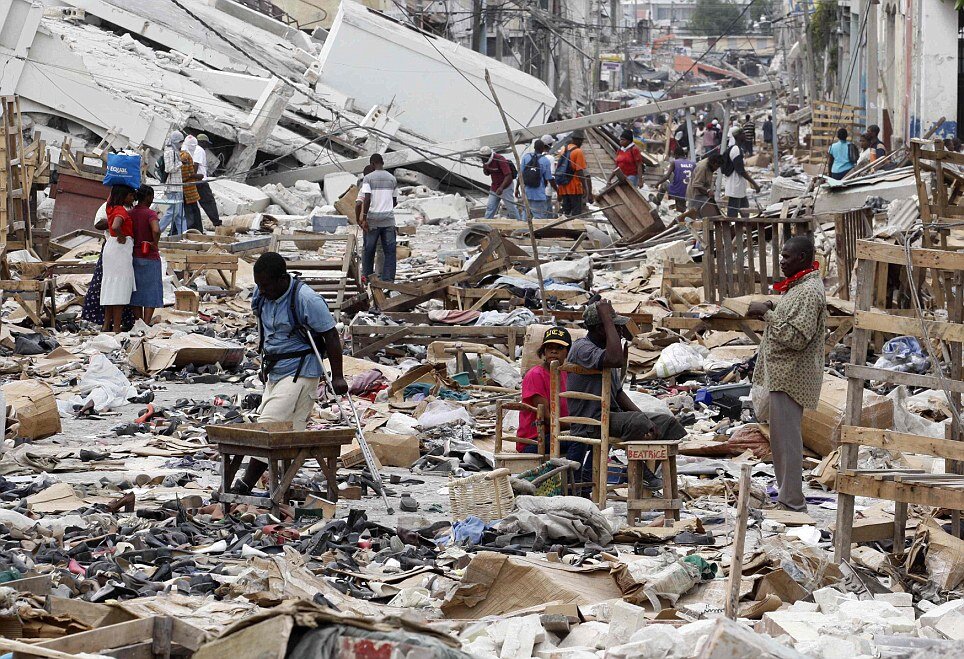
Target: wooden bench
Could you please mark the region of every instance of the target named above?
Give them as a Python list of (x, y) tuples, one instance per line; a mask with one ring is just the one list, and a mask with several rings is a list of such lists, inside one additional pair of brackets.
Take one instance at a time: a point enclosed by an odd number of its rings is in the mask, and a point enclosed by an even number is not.
[[(226, 515), (232, 503), (241, 503), (270, 508), (275, 517), (280, 515), (282, 505), (286, 504), (289, 489), (300, 469), (308, 459), (315, 458), (326, 478), (328, 501), (336, 502), (338, 495), (337, 462), (342, 446), (351, 444), (355, 436), (354, 429), (344, 428), (304, 431), (293, 431), (291, 423), (256, 423), (206, 426), (207, 436), (216, 446), (221, 456), (222, 486), (216, 499), (224, 505)], [(269, 497), (239, 495), (230, 493), (234, 478), (246, 456), (260, 458), (268, 464)]]

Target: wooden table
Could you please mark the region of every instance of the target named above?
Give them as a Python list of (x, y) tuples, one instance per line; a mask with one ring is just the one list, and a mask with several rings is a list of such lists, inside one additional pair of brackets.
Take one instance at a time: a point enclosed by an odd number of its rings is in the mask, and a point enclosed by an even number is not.
[[(299, 470), (309, 458), (316, 459), (327, 480), (329, 501), (337, 501), (337, 462), (342, 446), (352, 443), (356, 430), (347, 427), (319, 430), (293, 431), (290, 423), (280, 423), (266, 423), (219, 425), (206, 426), (207, 436), (217, 447), (222, 457), (222, 487), (216, 498), (224, 505), (226, 514), (231, 503), (242, 503), (270, 508), (273, 514), (278, 515), (291, 485)], [(238, 471), (245, 456), (259, 458), (268, 463), (269, 497), (260, 497), (234, 494), (230, 492), (234, 477)]]

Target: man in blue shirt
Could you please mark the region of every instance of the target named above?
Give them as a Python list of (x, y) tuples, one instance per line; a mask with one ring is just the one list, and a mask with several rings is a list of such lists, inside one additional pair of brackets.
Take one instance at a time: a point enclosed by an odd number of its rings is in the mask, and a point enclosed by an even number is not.
[(556, 183), (552, 174), (550, 160), (546, 153), (550, 147), (540, 138), (533, 142), (534, 152), (525, 154), (521, 161), (522, 171), (517, 184), (524, 185), (525, 196), (534, 219), (548, 219), (552, 216), (550, 210), (550, 202), (546, 190), (547, 182), (556, 191)]
[(829, 146), (828, 167), (831, 178), (840, 180), (856, 165), (857, 155), (852, 152), (856, 150), (848, 139), (848, 131), (844, 128), (840, 128), (837, 132), (837, 137), (838, 141)]
[[(283, 258), (278, 253), (266, 252), (259, 257), (253, 268), (256, 287), (252, 300), (252, 308), (259, 321), (262, 361), (262, 378), (266, 383), (259, 411), (259, 422), (291, 422), (294, 430), (304, 430), (315, 402), (323, 366), (316, 356), (306, 333), (311, 332), (322, 355), (326, 354), (331, 365), (333, 389), (339, 395), (347, 394), (348, 386), (343, 375), (341, 342), (331, 313), (324, 299), (310, 288), (289, 275)], [(267, 464), (252, 457), (241, 480), (234, 484), (233, 492), (248, 495), (267, 468)]]

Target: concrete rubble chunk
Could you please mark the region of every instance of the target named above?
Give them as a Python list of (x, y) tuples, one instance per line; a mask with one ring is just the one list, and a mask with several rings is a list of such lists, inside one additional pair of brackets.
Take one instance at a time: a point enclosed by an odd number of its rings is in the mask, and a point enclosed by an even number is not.
[(572, 628), (570, 632), (559, 644), (560, 649), (584, 647), (601, 649), (605, 648), (610, 626), (605, 622), (590, 621), (578, 625)]
[(932, 626), (947, 638), (951, 640), (964, 641), (964, 614), (960, 613), (958, 609), (946, 614)]
[(632, 637), (632, 641), (619, 644), (610, 644), (605, 653), (605, 659), (665, 659), (669, 657), (680, 656), (678, 650), (680, 642), (680, 635), (676, 628), (668, 625), (653, 623), (638, 630)]
[(526, 616), (509, 619), (504, 627), (505, 632), (504, 637), (499, 655), (500, 659), (529, 659), (533, 654), (533, 649), (536, 642), (544, 640), (545, 636), (544, 631), (539, 621), (539, 615), (535, 614)]
[(646, 611), (641, 607), (620, 600), (613, 606), (609, 623), (609, 635), (605, 644), (610, 647), (626, 643), (637, 630), (646, 625), (649, 621), (646, 616)]
[(848, 601), (857, 601), (857, 596), (853, 593), (843, 593), (836, 589), (831, 587), (827, 587), (813, 591), (812, 595), (815, 601), (818, 605), (821, 613), (828, 614), (836, 613), (841, 603)]
[(953, 613), (964, 613), (964, 600), (958, 599), (956, 600), (950, 600), (947, 602), (929, 609), (918, 618), (917, 623), (919, 627), (935, 627), (938, 622), (944, 617)]
[(217, 202), (219, 213), (224, 216), (240, 215), (263, 212), (271, 202), (270, 197), (259, 188), (229, 179), (212, 180), (209, 184)]
[(914, 618), (909, 619), (898, 608), (887, 602), (872, 600), (852, 601), (844, 601), (839, 604), (838, 613), (841, 618), (869, 625), (878, 625), (889, 629), (896, 633), (909, 632), (914, 629)]
[(345, 172), (338, 172), (325, 175), (323, 182), (323, 189), (325, 198), (329, 204), (333, 204), (350, 188), (357, 183), (359, 177), (353, 174)]

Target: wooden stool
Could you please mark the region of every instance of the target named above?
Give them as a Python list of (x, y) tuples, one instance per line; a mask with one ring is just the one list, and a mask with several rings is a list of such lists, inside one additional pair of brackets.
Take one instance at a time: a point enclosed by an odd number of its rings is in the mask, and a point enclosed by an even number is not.
[[(636, 516), (644, 511), (663, 510), (667, 522), (680, 519), (681, 501), (679, 497), (676, 462), (679, 440), (656, 440), (654, 441), (627, 441), (624, 446), (628, 460), (628, 481), (627, 522), (631, 527), (635, 522)], [(663, 497), (653, 496), (654, 490), (645, 487), (643, 476), (646, 462), (662, 464)]]
[[(222, 486), (216, 497), (224, 506), (226, 515), (232, 503), (241, 503), (270, 508), (273, 515), (278, 516), (282, 505), (286, 503), (288, 491), (299, 470), (309, 458), (315, 458), (327, 480), (328, 499), (333, 502), (337, 500), (337, 461), (343, 445), (351, 444), (355, 435), (354, 429), (344, 428), (293, 432), (291, 423), (256, 423), (206, 426), (207, 436), (216, 445), (222, 457)], [(259, 458), (268, 463), (269, 497), (262, 497), (230, 494), (231, 486), (245, 456)]]

